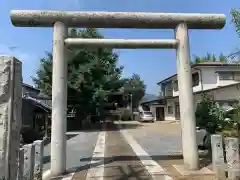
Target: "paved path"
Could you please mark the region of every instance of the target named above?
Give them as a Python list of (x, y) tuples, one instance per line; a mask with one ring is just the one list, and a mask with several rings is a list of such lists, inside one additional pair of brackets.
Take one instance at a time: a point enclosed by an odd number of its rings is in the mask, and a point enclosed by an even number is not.
[[(117, 126), (114, 124), (108, 123), (110, 124), (106, 124), (104, 128), (107, 131), (100, 132), (98, 140), (96, 144), (95, 150), (88, 170), (85, 169), (75, 173), (72, 180), (84, 180), (82, 179), (91, 180), (95, 179), (100, 180), (123, 180), (127, 179), (134, 180), (171, 180), (170, 176), (166, 176), (167, 172), (157, 163), (151, 159), (151, 158), (134, 139), (127, 131), (123, 130), (119, 131)], [(89, 161), (91, 159), (85, 159)]]
[[(88, 164), (91, 162), (86, 160), (82, 161), (81, 160), (81, 159), (91, 157), (93, 153), (93, 151), (95, 147), (99, 132), (70, 132), (72, 133), (67, 133), (68, 140), (67, 141), (67, 168), (71, 171), (75, 171), (76, 168), (82, 167)], [(46, 171), (50, 169), (50, 144), (49, 144), (44, 147), (44, 171)]]
[(173, 178), (177, 180), (212, 180), (213, 176), (206, 177), (197, 175), (196, 177), (190, 176), (184, 177), (171, 165), (176, 164), (183, 165), (182, 157), (176, 157), (179, 159), (168, 160), (169, 156), (175, 154), (181, 154), (181, 139), (179, 135), (175, 133), (159, 133), (156, 129), (152, 132), (150, 128), (144, 128), (147, 127), (137, 123), (130, 123), (126, 126), (121, 124), (105, 123), (101, 128), (103, 129), (98, 129), (99, 132), (86, 133), (80, 133), (68, 141), (68, 156), (70, 156), (68, 163), (68, 167), (78, 167), (73, 169), (72, 173), (66, 176), (65, 180), (128, 180), (126, 179), (135, 180), (172, 180)]
[[(148, 172), (147, 171), (144, 167), (140, 160), (136, 155), (129, 144), (127, 143), (125, 139), (119, 131), (108, 131), (107, 133), (106, 140), (107, 144), (105, 152), (106, 153), (105, 158), (105, 163), (104, 180), (109, 180), (128, 179), (135, 180), (140, 179), (144, 179), (148, 180), (152, 179)], [(110, 124), (109, 124), (108, 126), (114, 126)]]
[(162, 135), (158, 133), (149, 131), (140, 131), (136, 129), (130, 129), (132, 130), (128, 130), (137, 142), (143, 147), (144, 147), (145, 151), (147, 151), (150, 156), (173, 155), (171, 154), (182, 154), (182, 141), (180, 136), (166, 135)]
[(175, 123), (167, 122), (144, 123), (139, 123), (135, 121), (131, 122), (121, 122), (121, 123), (125, 128), (141, 146), (150, 156), (163, 156), (177, 154), (182, 154), (182, 142), (181, 138), (180, 125)]

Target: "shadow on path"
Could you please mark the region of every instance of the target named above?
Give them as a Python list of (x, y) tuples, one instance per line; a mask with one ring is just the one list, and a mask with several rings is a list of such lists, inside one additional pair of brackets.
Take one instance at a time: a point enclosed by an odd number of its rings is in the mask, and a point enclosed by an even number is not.
[[(73, 132), (75, 133), (68, 134), (66, 135), (67, 139), (68, 140), (72, 138), (77, 136), (78, 134), (79, 136), (79, 132)], [(50, 162), (51, 156), (49, 155), (45, 156), (43, 158), (43, 164), (46, 164)], [(44, 146), (46, 146), (50, 144), (51, 142), (51, 138), (47, 138), (44, 142)]]
[[(85, 158), (81, 158), (80, 161), (89, 161), (87, 162), (94, 161), (98, 161), (95, 163), (91, 164), (91, 167), (96, 167), (103, 164), (105, 165), (116, 161), (139, 161), (139, 159), (143, 160), (147, 160), (151, 159), (156, 161), (165, 160), (182, 160), (183, 158), (183, 156), (181, 155), (161, 155), (157, 156), (139, 156), (141, 157), (135, 156), (122, 156), (104, 157), (97, 157), (93, 158), (91, 157)], [(70, 168), (69, 170), (73, 169), (79, 171), (85, 170), (90, 168), (90, 164), (82, 166)], [(204, 163), (205, 167), (211, 161), (206, 161), (206, 159), (205, 160), (205, 165)], [(207, 158), (209, 157), (205, 155), (201, 157), (203, 158)]]
[[(106, 158), (98, 157), (94, 158), (90, 157), (86, 158), (81, 158), (80, 161), (87, 161), (89, 162), (93, 160), (97, 162), (96, 163), (84, 165), (85, 166), (73, 167), (69, 169), (68, 170), (69, 173), (75, 172), (79, 172), (90, 169), (91, 168), (97, 167), (103, 164), (105, 165), (118, 161), (129, 161), (127, 162), (134, 161), (139, 161), (139, 159), (144, 160), (149, 160), (151, 159), (157, 162), (161, 161), (162, 160), (183, 160), (183, 156), (179, 154), (180, 155), (168, 155), (148, 156), (139, 156), (141, 157), (135, 156), (122, 156), (104, 157)], [(131, 178), (133, 174), (135, 174), (134, 177), (138, 177), (136, 176), (143, 171), (140, 167), (133, 167), (133, 165), (126, 164), (128, 171), (126, 174), (126, 168), (124, 168), (125, 170), (123, 170), (122, 166), (109, 166), (104, 168), (117, 168), (121, 171), (123, 171), (122, 174), (123, 174), (119, 179), (114, 176), (115, 178), (113, 179), (121, 180), (125, 178), (131, 176)], [(200, 161), (200, 168), (202, 168), (208, 166), (210, 163), (211, 165), (211, 160), (210, 155), (202, 155)], [(112, 178), (110, 177), (105, 177), (108, 178)], [(139, 168), (138, 169), (138, 170), (135, 169)]]
[[(108, 121), (110, 122), (107, 122), (91, 124), (80, 129), (79, 131), (82, 132), (92, 132), (109, 131), (115, 131), (119, 130), (117, 129), (115, 124), (111, 121)], [(139, 123), (133, 123), (135, 122), (131, 123), (122, 124), (122, 129), (136, 129), (142, 126), (145, 126)], [(103, 124), (105, 124), (109, 127), (107, 129), (103, 129)]]

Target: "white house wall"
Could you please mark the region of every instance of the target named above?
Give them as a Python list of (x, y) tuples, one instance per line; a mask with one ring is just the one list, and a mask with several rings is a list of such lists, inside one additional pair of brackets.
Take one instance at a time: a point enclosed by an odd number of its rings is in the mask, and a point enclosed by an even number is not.
[[(193, 92), (197, 92), (202, 90), (201, 81), (201, 75), (199, 78), (199, 84), (198, 85), (193, 87)], [(173, 97), (179, 96), (179, 91), (175, 91), (173, 88)], [(200, 71), (198, 70), (194, 70), (192, 73), (198, 72), (200, 75)]]
[(154, 116), (155, 118), (156, 116), (156, 106), (155, 105), (151, 105), (150, 108), (150, 110)]
[[(217, 73), (216, 73), (218, 77), (218, 80), (217, 85), (220, 86), (226, 86), (232, 84), (239, 83), (240, 81), (232, 80), (219, 80), (219, 77)], [(225, 69), (221, 68), (217, 68), (214, 70), (219, 71), (239, 71), (240, 72), (239, 68), (235, 67), (230, 67), (232, 68), (223, 68)]]
[(218, 101), (219, 100), (224, 100), (222, 101), (231, 100), (238, 100), (240, 96), (240, 86), (239, 84), (237, 85), (231, 86), (226, 88), (222, 88), (214, 91), (214, 99)]
[[(168, 99), (166, 102), (166, 106), (164, 107), (165, 119), (166, 120), (176, 120), (175, 115), (175, 102), (178, 102), (178, 98), (174, 99)], [(172, 114), (168, 114), (168, 106), (172, 106), (173, 108), (173, 113)]]
[(207, 90), (216, 88), (221, 86), (227, 86), (233, 84), (239, 83), (240, 81), (232, 80), (220, 80), (219, 77), (218, 72), (221, 71), (225, 71), (229, 72), (230, 71), (235, 72), (233, 71), (238, 71), (240, 72), (239, 68), (235, 67), (229, 67), (223, 66), (221, 67), (202, 67), (200, 68), (202, 72), (202, 79), (203, 89), (201, 90)]
[[(213, 97), (215, 101), (224, 101), (239, 100), (240, 98), (240, 85), (235, 85), (231, 86), (210, 91), (203, 93), (209, 95)], [(172, 99), (167, 99), (166, 101), (166, 105), (164, 106), (165, 116), (165, 120), (176, 120), (175, 115), (175, 102), (179, 102), (179, 98), (176, 98)], [(202, 99), (202, 93), (200, 93), (194, 95), (194, 99), (195, 103), (194, 104), (196, 109), (197, 102), (201, 101)], [(167, 108), (168, 106), (172, 106), (173, 108), (173, 114), (168, 114), (168, 110)]]
[(153, 104), (151, 105), (150, 106), (150, 110), (153, 114), (156, 121), (156, 108), (159, 107), (166, 107), (163, 105), (157, 105)]
[[(217, 72), (220, 71), (240, 71), (239, 68), (235, 67), (227, 67), (225, 66), (221, 67), (199, 67), (192, 72), (199, 72), (200, 77), (199, 78), (199, 83), (198, 85), (193, 87), (193, 92), (198, 92), (206, 90), (208, 90), (216, 88), (220, 86), (227, 86), (233, 84), (239, 83), (240, 81), (232, 80), (219, 80), (219, 76)], [(173, 97), (179, 96), (179, 91), (175, 91), (173, 88)]]
[[(212, 89), (217, 87), (217, 82), (218, 76), (214, 67), (206, 67), (202, 68), (199, 69), (201, 69), (202, 85), (202, 89), (199, 89), (199, 91)], [(200, 83), (201, 85), (201, 82)]]

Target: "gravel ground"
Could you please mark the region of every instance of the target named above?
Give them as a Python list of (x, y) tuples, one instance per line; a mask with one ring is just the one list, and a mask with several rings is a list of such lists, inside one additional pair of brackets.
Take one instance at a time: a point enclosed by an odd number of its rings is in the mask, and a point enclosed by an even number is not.
[(177, 136), (168, 136), (170, 135), (165, 136), (158, 133), (149, 132), (145, 132), (136, 130), (130, 130), (129, 132), (131, 133), (134, 138), (143, 148), (150, 156), (169, 155), (182, 153), (182, 148), (181, 137)]
[(150, 156), (170, 155), (174, 154), (178, 154), (182, 153), (182, 146), (180, 130), (180, 125), (175, 123), (160, 122), (157, 122), (153, 123), (144, 123), (142, 124), (136, 128), (128, 129), (128, 130), (132, 135), (134, 138)]
[[(179, 173), (172, 165), (183, 165), (183, 160), (181, 156), (178, 155), (182, 154), (181, 130), (179, 122), (156, 122), (154, 123), (142, 123), (137, 126), (130, 126), (136, 128), (131, 128), (127, 125), (125, 125), (127, 130), (149, 155), (165, 169), (170, 173), (175, 180), (215, 180), (214, 176), (213, 174), (209, 175), (205, 175), (201, 174), (197, 175), (192, 175), (184, 176)], [(207, 157), (200, 158), (200, 164), (201, 168), (204, 167), (209, 167), (211, 164), (211, 158)], [(175, 155), (177, 156), (170, 156)]]
[[(99, 132), (70, 132), (72, 133), (67, 133), (68, 140), (67, 141), (67, 169), (75, 168), (86, 165), (90, 162), (88, 161), (82, 161), (79, 159), (92, 157), (92, 156), (95, 146), (98, 136)], [(49, 144), (44, 147), (44, 168), (43, 166), (44, 171), (50, 169), (50, 144)]]

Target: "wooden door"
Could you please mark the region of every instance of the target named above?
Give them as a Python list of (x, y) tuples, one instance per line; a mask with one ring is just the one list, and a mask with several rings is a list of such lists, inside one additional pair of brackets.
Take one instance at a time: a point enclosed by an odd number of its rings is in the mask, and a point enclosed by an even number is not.
[(156, 107), (156, 119), (160, 121), (164, 121), (164, 107)]
[(175, 116), (176, 120), (180, 120), (180, 107), (179, 102), (176, 102), (175, 105)]

